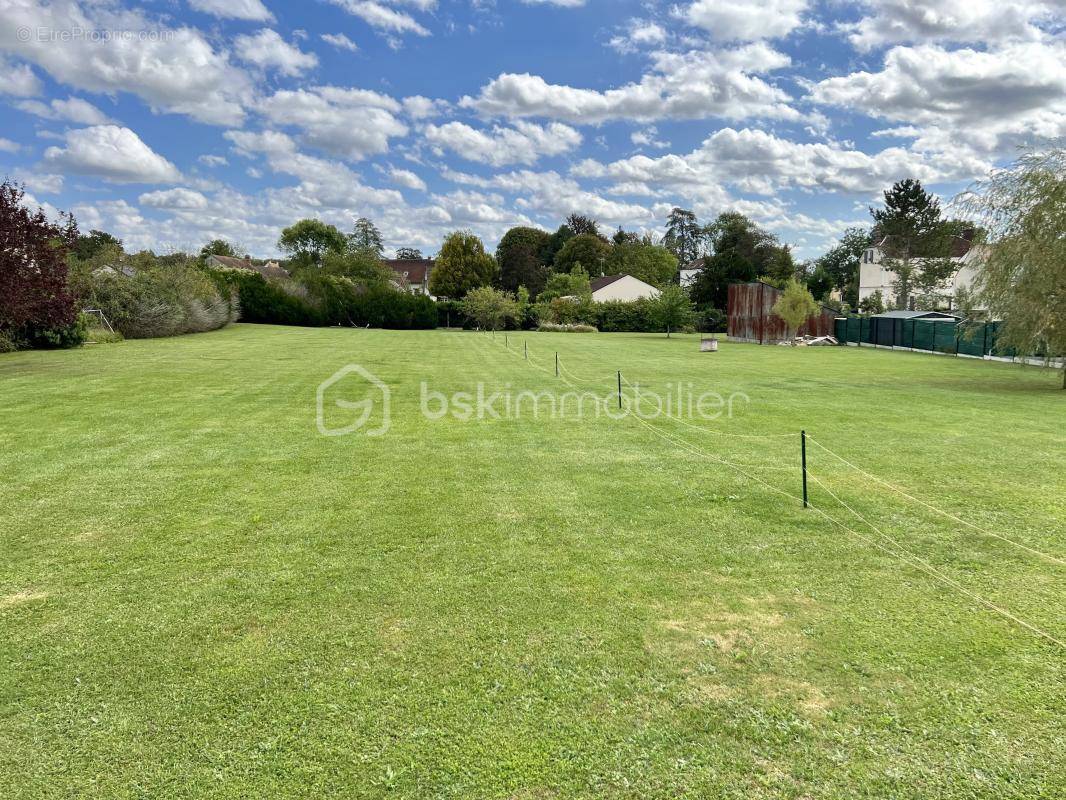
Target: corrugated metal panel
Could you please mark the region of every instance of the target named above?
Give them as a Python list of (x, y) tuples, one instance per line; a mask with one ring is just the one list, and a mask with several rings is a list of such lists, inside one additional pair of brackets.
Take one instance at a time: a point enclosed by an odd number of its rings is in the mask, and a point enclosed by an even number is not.
[[(767, 284), (757, 283), (731, 284), (728, 288), (728, 317), (727, 330), (729, 337), (744, 341), (771, 343), (786, 339), (787, 331), (784, 322), (771, 311), (782, 291)], [(827, 308), (821, 314), (813, 316), (799, 329), (798, 335), (822, 336), (834, 336), (836, 314)]]

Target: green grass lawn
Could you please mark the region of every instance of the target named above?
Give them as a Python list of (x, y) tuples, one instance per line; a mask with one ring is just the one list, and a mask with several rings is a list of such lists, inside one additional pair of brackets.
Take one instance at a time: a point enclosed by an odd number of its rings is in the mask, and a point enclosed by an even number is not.
[[(699, 354), (695, 336), (511, 334), (511, 350), (529, 341), (532, 363), (480, 333), (302, 329), (239, 325), (210, 334), (0, 356), (0, 790), (1, 797), (824, 798), (1051, 798), (1066, 793), (1066, 651), (720, 462), (726, 460), (788, 494), (799, 494), (799, 429), (862, 467), (969, 522), (1061, 558), (1066, 556), (1066, 395), (1056, 374), (998, 364), (869, 349), (724, 346), (719, 354)], [(812, 448), (810, 470), (844, 501), (943, 575), (1063, 641), (1066, 568), (934, 514)], [(751, 398), (731, 419), (696, 424), (730, 434), (794, 434), (793, 438), (751, 439), (696, 431), (669, 420), (543, 419), (426, 420), (420, 412), (420, 383), (442, 392), (565, 388), (553, 375), (555, 351), (569, 370), (608, 395), (617, 369), (649, 391), (674, 382)], [(316, 429), (316, 387), (349, 362), (369, 368), (391, 388), (391, 430), (383, 437), (323, 437)], [(813, 504), (868, 538), (875, 535), (812, 483)], [(662, 431), (709, 456), (671, 444)]]

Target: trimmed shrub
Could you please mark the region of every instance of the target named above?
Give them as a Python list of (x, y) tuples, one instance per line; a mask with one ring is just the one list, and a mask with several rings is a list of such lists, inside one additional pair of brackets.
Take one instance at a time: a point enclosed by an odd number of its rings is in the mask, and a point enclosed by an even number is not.
[(241, 321), (254, 323), (305, 326), (315, 326), (325, 324), (321, 316), (309, 301), (307, 290), (292, 281), (269, 281), (260, 274), (252, 271), (236, 269), (209, 269), (208, 273), (220, 288), (224, 288), (227, 295), (238, 301)]
[(268, 280), (258, 273), (237, 269), (212, 269), (211, 273), (219, 283), (237, 294), (243, 322), (314, 327), (319, 326), (371, 327), (393, 329), (433, 329), (437, 327), (439, 314), (437, 304), (427, 296), (410, 294), (386, 287), (367, 289), (342, 276), (314, 273), (304, 276), (302, 280)]
[(570, 324), (542, 323), (538, 328), (538, 332), (571, 333), (595, 333), (599, 332), (597, 328), (593, 326), (585, 324)]
[(651, 303), (647, 300), (641, 299), (634, 301), (612, 301), (595, 304), (594, 309), (596, 327), (602, 332), (654, 332), (660, 330), (654, 322)]
[(413, 295), (391, 289), (373, 289), (362, 293), (357, 296), (350, 313), (353, 324), (360, 326), (369, 325), (370, 327), (407, 330), (418, 329), (433, 329), (437, 327), (438, 313), (434, 301), (423, 295)]
[(469, 329), (473, 329), (474, 324), (465, 313), (461, 301), (447, 300), (438, 300), (436, 303), (438, 318), (438, 327), (445, 327)]

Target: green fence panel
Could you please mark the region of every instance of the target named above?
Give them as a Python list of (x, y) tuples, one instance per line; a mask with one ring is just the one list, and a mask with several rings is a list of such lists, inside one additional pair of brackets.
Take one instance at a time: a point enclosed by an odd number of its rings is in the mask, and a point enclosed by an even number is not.
[(874, 344), (874, 332), (873, 319), (868, 317), (860, 317), (860, 339), (861, 343)]
[(992, 328), (991, 332), (988, 336), (988, 351), (993, 355), (998, 355), (1007, 358), (1016, 358), (1019, 352), (1015, 349), (1001, 346), (999, 342), (1000, 332), (1003, 326), (1003, 322), (990, 322)]
[(875, 344), (887, 346), (893, 346), (895, 343), (895, 329), (897, 320), (892, 318), (876, 318), (870, 320), (873, 325), (872, 340)]
[(842, 344), (847, 341), (847, 326), (848, 320), (845, 318), (837, 318), (834, 323), (834, 337)]
[(956, 324), (951, 322), (933, 322), (934, 332), (934, 350), (943, 353), (956, 353), (957, 349), (957, 341)]
[(912, 347), (916, 349), (932, 351), (934, 348), (934, 329), (935, 323), (917, 320), (912, 320), (913, 324), (912, 335)]
[(846, 341), (853, 343), (858, 343), (860, 340), (861, 317), (849, 317), (847, 320), (847, 324)]
[(899, 346), (910, 348), (914, 348), (914, 332), (916, 321), (912, 320), (901, 320), (898, 327), (899, 335)]
[(961, 325), (957, 326), (958, 340), (958, 354), (982, 357), (985, 353), (986, 324), (974, 324), (972, 325)]

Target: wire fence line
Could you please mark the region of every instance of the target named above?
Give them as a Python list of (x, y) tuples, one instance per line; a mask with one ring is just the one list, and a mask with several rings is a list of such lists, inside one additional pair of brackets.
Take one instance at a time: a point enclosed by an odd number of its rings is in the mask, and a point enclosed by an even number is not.
[(1036, 549), (1016, 540), (998, 533), (983, 528), (916, 497), (859, 467), (808, 435), (808, 441), (865, 477), (938, 514), (985, 535), (1005, 542), (1027, 552), (1062, 566), (1066, 566), (1066, 560)]
[[(693, 424), (680, 417), (667, 415), (668, 418), (681, 424), (704, 433), (725, 437), (747, 439), (780, 439), (787, 438), (792, 439), (797, 438), (797, 433), (757, 434), (738, 434), (720, 431)], [(622, 382), (634, 390), (638, 397), (642, 394), (638, 385), (634, 385), (622, 375)]]
[[(808, 470), (807, 474), (841, 506), (878, 534), (889, 546), (857, 531), (808, 501), (808, 506), (822, 518), (860, 540), (915, 568), (1005, 619), (1066, 650), (1066, 643), (1038, 626), (1005, 609), (966, 587), (909, 550), (905, 546), (882, 531), (838, 497), (832, 490)], [(773, 485), (750, 472), (750, 468), (727, 461), (653, 425), (638, 415), (627, 415), (658, 437), (680, 449), (730, 469), (771, 492), (797, 502), (803, 502), (803, 498)], [(530, 362), (527, 357), (527, 363), (554, 378), (553, 372)], [(561, 374), (558, 378), (575, 390), (579, 388)], [(594, 396), (597, 403), (608, 405), (606, 401)], [(821, 449), (836, 455), (820, 444)], [(1033, 552), (1046, 557), (1043, 553), (1033, 550)], [(845, 462), (861, 472), (859, 468)], [(706, 432), (711, 431), (693, 426)]]
[(832, 497), (839, 504), (882, 538), (896, 548), (895, 552), (871, 539), (862, 535), (830, 517), (814, 505), (809, 506), (842, 527), (883, 550), (910, 563), (986, 607), (1062, 648), (1066, 649), (1066, 643), (1051, 634), (970, 590), (907, 549), (897, 540), (889, 536), (836, 495), (825, 483), (808, 471), (808, 476)]

